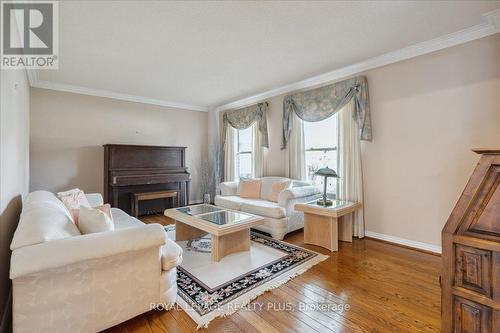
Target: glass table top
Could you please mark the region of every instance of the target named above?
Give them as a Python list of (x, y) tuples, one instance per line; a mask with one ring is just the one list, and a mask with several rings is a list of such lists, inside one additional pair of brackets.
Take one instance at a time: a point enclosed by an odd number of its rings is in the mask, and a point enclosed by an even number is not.
[(199, 205), (188, 207), (177, 208), (177, 211), (181, 212), (188, 215), (199, 218), (205, 221), (219, 225), (224, 225), (240, 223), (248, 220), (254, 216), (244, 213), (226, 210), (222, 208), (209, 205), (203, 204)]
[(309, 202), (306, 204), (316, 207), (326, 209), (336, 209), (340, 208), (344, 206), (352, 205), (353, 204), (352, 202), (339, 200), (333, 199), (329, 199), (332, 201), (332, 205), (328, 206), (325, 206), (317, 203), (317, 200)]
[(211, 213), (223, 210), (223, 209), (214, 206), (203, 204), (201, 205), (192, 206), (177, 208), (177, 210), (188, 215), (194, 216), (209, 213)]

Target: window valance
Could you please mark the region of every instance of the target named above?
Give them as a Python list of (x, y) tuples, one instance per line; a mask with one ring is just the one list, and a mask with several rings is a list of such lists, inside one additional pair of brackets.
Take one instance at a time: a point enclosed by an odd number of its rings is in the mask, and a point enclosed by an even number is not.
[(261, 143), (262, 147), (269, 148), (267, 125), (267, 117), (268, 103), (265, 102), (240, 109), (228, 111), (223, 114), (223, 148), (225, 144), (227, 129), (227, 125), (237, 129), (246, 129), (256, 122), (257, 122), (260, 135)]
[(359, 136), (361, 140), (371, 141), (372, 137), (369, 101), (368, 84), (365, 76), (360, 76), (329, 85), (306, 91), (295, 93), (285, 96), (282, 124), (282, 149), (286, 148), (287, 143), (289, 139), (293, 124), (291, 115), (293, 111), (300, 118), (305, 121), (312, 122), (320, 121), (328, 118), (338, 111), (352, 99), (355, 101), (353, 118), (358, 122), (360, 130)]

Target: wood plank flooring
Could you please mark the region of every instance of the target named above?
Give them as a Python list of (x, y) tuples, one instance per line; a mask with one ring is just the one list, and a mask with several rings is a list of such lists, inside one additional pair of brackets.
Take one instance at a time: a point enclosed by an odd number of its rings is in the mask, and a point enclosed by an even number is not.
[[(440, 257), (433, 255), (369, 239), (356, 240), (352, 243), (340, 242), (338, 252), (331, 253), (318, 247), (303, 244), (303, 232), (299, 231), (288, 235), (285, 241), (331, 256), (324, 261), (282, 286), (266, 293), (255, 299), (248, 310), (242, 310), (228, 317), (215, 319), (208, 327), (197, 332), (388, 332), (440, 332), (440, 290), (439, 283)], [(183, 310), (172, 310), (160, 312), (148, 312), (110, 329), (106, 332), (127, 332), (131, 333), (148, 332), (196, 332), (196, 325)], [(171, 221), (160, 215), (141, 218), (145, 222), (167, 224)], [(350, 309), (342, 312), (333, 311), (330, 304), (348, 304)], [(304, 308), (304, 304), (320, 306), (324, 306), (320, 309)], [(286, 305), (293, 307), (293, 311), (286, 311)]]

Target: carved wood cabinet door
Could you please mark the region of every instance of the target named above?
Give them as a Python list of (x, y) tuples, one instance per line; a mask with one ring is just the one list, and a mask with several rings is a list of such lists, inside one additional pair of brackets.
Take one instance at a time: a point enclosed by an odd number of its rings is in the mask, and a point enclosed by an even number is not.
[(442, 331), (458, 333), (487, 333), (500, 332), (500, 154), (500, 150), (481, 149), (473, 151), (481, 154), (481, 158), (448, 220), (442, 232), (442, 259), (443, 263), (441, 279), (442, 283)]

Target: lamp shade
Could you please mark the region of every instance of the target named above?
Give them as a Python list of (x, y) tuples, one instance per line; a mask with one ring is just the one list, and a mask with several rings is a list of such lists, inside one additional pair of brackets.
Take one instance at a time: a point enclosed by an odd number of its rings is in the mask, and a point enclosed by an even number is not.
[(334, 170), (327, 167), (317, 170), (314, 174), (316, 175), (328, 177), (332, 177), (337, 178), (339, 177), (335, 171)]

